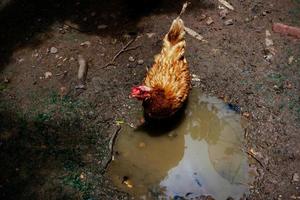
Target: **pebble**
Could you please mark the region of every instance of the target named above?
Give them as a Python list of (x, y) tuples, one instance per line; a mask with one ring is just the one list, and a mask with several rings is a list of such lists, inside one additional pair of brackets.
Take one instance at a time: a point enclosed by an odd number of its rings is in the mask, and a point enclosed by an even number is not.
[(220, 11), (219, 14), (222, 19), (226, 18), (226, 17), (229, 13), (228, 9), (224, 9)]
[(267, 47), (273, 46), (274, 44), (272, 40), (268, 38), (265, 38), (265, 43)]
[(207, 21), (206, 19), (206, 24), (209, 25), (210, 25), (215, 22), (213, 20), (211, 17), (208, 17)]
[(141, 59), (139, 59), (137, 62), (137, 64), (141, 65), (145, 62)]
[(105, 29), (109, 26), (108, 25), (102, 24), (100, 25), (99, 26), (98, 24), (97, 29)]
[(52, 54), (56, 54), (58, 51), (59, 50), (55, 47), (51, 47), (50, 50), (51, 55)]
[(298, 173), (294, 173), (293, 176), (292, 181), (295, 182), (299, 182), (300, 178)]
[(139, 148), (143, 148), (147, 145), (143, 142), (140, 142), (139, 144)]
[(51, 77), (52, 75), (52, 73), (50, 72), (45, 72), (44, 75), (45, 78), (47, 79)]
[(156, 33), (146, 33), (146, 34), (148, 38), (152, 38), (155, 34)]
[(83, 42), (79, 45), (84, 46), (90, 46), (91, 44), (91, 42), (90, 41), (87, 41)]
[(127, 59), (131, 62), (134, 62), (135, 60), (133, 56), (131, 56)]
[(8, 78), (6, 76), (3, 81), (5, 83), (9, 83), (10, 82)]
[(207, 16), (205, 14), (201, 14), (200, 17), (199, 21), (200, 20), (201, 21), (205, 19), (206, 19)]
[(291, 65), (293, 63), (294, 57), (292, 56), (291, 55), (288, 59), (288, 64)]
[(249, 17), (245, 18), (245, 22), (249, 22), (251, 20), (248, 18)]
[(225, 21), (224, 24), (224, 25), (229, 26), (229, 25), (233, 25), (233, 19), (229, 19)]

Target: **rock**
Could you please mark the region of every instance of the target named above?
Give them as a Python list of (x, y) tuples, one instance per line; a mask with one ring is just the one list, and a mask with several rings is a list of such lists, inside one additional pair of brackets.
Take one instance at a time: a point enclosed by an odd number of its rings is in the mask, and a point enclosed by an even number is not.
[(79, 45), (84, 46), (90, 46), (91, 44), (91, 42), (90, 41), (87, 41), (83, 42)]
[(52, 73), (50, 72), (45, 72), (44, 75), (45, 78), (47, 79), (51, 77), (52, 75)]
[(266, 33), (266, 37), (270, 37), (271, 35), (270, 31), (268, 30), (267, 29), (265, 35)]
[(202, 21), (208, 17), (204, 14), (201, 14), (199, 20)]
[(206, 24), (209, 25), (210, 25), (215, 22), (213, 20), (211, 17), (208, 17), (207, 21), (206, 19)]
[(229, 26), (229, 25), (233, 25), (233, 19), (229, 19), (225, 21), (224, 24), (224, 25)]
[(265, 43), (267, 48), (268, 47), (275, 45), (274, 44), (272, 40), (273, 39), (268, 38), (265, 38)]
[(137, 64), (141, 65), (145, 62), (141, 59), (139, 59), (137, 62)]
[(291, 65), (293, 63), (294, 57), (292, 56), (291, 55), (288, 59), (288, 64)]
[(131, 62), (134, 62), (135, 60), (133, 56), (131, 56), (127, 59)]
[(156, 33), (146, 33), (146, 34), (148, 38), (152, 38), (155, 34)]
[(251, 117), (250, 116), (250, 113), (246, 112), (245, 111), (242, 115), (247, 118)]
[(300, 178), (298, 173), (294, 173), (292, 178), (292, 182), (299, 182)]
[(228, 9), (222, 9), (219, 13), (219, 14), (222, 19), (226, 18), (226, 17), (229, 13)]
[(105, 29), (109, 26), (108, 25), (102, 24), (100, 25), (99, 26), (98, 24), (97, 29)]
[(10, 81), (6, 76), (3, 81), (3, 83), (7, 83), (6, 84), (10, 82)]
[(245, 22), (249, 22), (251, 20), (248, 18), (249, 17), (245, 18)]
[(50, 50), (51, 55), (52, 54), (56, 54), (58, 51), (59, 50), (55, 47), (51, 47)]
[(79, 66), (78, 71), (78, 78), (79, 80), (83, 80), (83, 82), (86, 78), (88, 68), (86, 60), (84, 59), (82, 55), (78, 55), (78, 62)]
[(266, 10), (265, 12), (264, 10), (262, 13), (263, 16), (266, 16), (267, 14)]
[(139, 144), (139, 148), (143, 148), (147, 146), (146, 145), (144, 142), (140, 142)]

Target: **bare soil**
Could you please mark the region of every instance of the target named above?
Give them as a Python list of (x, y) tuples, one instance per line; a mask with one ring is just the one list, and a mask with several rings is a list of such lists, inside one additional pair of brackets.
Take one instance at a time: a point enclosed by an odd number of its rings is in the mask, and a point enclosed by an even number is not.
[[(11, 0), (0, 4), (0, 193), (0, 199), (130, 199), (129, 195), (117, 189), (104, 174), (106, 162), (110, 157), (109, 144), (110, 138), (120, 122), (135, 123), (139, 120), (128, 117), (129, 110), (140, 108), (140, 103), (128, 98), (131, 86), (141, 83), (147, 68), (152, 65), (154, 55), (160, 51), (162, 38), (181, 8), (183, 1), (157, 0), (130, 1), (114, 0), (109, 2), (92, 0), (78, 1), (38, 0)], [(199, 88), (204, 92), (221, 98), (225, 101), (239, 107), (241, 114), (249, 123), (245, 131), (246, 147), (251, 155), (248, 159), (256, 159), (257, 176), (248, 199), (300, 199), (300, 183), (296, 176), (300, 174), (300, 97), (300, 41), (288, 36), (282, 36), (272, 32), (272, 23), (277, 22), (300, 27), (300, 0), (227, 0), (235, 7), (223, 20), (219, 15), (218, 1), (204, 1), (194, 1), (182, 17), (186, 25), (202, 35), (207, 43), (199, 41), (186, 35), (187, 46), (186, 55), (192, 73), (200, 79), (193, 82), (193, 86)], [(80, 83), (77, 79), (78, 63), (77, 59), (79, 54), (85, 58), (89, 66), (84, 90), (74, 88)], [(130, 46), (131, 50), (124, 52), (116, 58), (114, 66), (106, 66), (120, 49), (133, 38), (137, 38)], [(266, 46), (266, 30), (270, 30), (273, 56), (268, 60), (269, 52)], [(214, 22), (208, 26), (203, 16), (212, 17)], [(233, 25), (224, 25), (226, 19), (233, 19)], [(45, 72), (51, 72), (52, 76), (45, 78)]]

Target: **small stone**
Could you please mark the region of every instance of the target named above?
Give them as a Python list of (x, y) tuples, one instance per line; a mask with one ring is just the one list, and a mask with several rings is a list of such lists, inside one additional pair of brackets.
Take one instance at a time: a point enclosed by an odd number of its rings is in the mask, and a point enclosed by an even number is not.
[(102, 24), (100, 25), (99, 26), (98, 24), (97, 29), (105, 29), (109, 26), (108, 25)]
[(90, 41), (87, 41), (83, 42), (79, 45), (84, 46), (90, 46), (91, 44), (91, 42)]
[(152, 38), (155, 34), (156, 33), (146, 33), (146, 34), (148, 38)]
[(137, 64), (141, 65), (145, 62), (141, 59), (139, 59), (137, 62)]
[(55, 47), (51, 47), (50, 50), (51, 55), (52, 54), (56, 54), (58, 51), (59, 50)]
[(266, 30), (265, 35), (266, 33), (266, 37), (270, 37), (271, 35), (270, 31), (268, 30)]
[(245, 18), (245, 22), (249, 22), (251, 20), (248, 18), (249, 17)]
[(265, 43), (267, 47), (273, 46), (274, 44), (272, 40), (268, 38), (265, 38)]
[(244, 117), (249, 118), (250, 117), (250, 113), (246, 112), (244, 112), (243, 115)]
[(291, 55), (288, 59), (288, 64), (291, 65), (293, 63), (294, 59), (293, 55), (292, 57)]
[(10, 82), (8, 78), (6, 76), (3, 81), (3, 83), (9, 83)]
[(143, 142), (140, 142), (139, 144), (139, 148), (143, 148), (147, 145)]
[(52, 73), (50, 72), (45, 72), (44, 77), (47, 79), (51, 77), (52, 75)]
[(135, 60), (133, 56), (131, 56), (127, 59), (131, 62), (134, 62)]
[(94, 116), (94, 112), (93, 111), (89, 111), (88, 115), (91, 117)]
[(222, 19), (226, 18), (226, 17), (229, 13), (228, 9), (224, 9), (220, 11), (219, 14), (221, 18)]
[(199, 20), (202, 21), (208, 17), (204, 14), (201, 14)]
[(264, 10), (262, 13), (263, 16), (266, 16), (267, 14), (266, 10), (265, 12)]
[(63, 87), (60, 87), (60, 95), (62, 96), (66, 95), (67, 91), (67, 88), (65, 86), (61, 86)]
[(224, 25), (229, 26), (229, 25), (233, 25), (233, 19), (229, 19), (225, 21), (224, 24)]
[(81, 173), (80, 175), (80, 179), (85, 179), (85, 177), (84, 173)]
[(295, 182), (299, 182), (300, 178), (298, 173), (294, 173), (293, 176), (292, 181)]
[(215, 22), (213, 20), (211, 17), (208, 17), (207, 21), (206, 19), (206, 24), (209, 25), (210, 25)]

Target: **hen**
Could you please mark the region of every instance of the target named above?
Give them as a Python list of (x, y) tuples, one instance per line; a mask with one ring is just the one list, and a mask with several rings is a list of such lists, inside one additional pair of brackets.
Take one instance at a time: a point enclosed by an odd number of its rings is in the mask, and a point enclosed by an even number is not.
[(184, 55), (186, 44), (184, 38), (185, 33), (184, 28), (184, 23), (178, 16), (172, 23), (169, 31), (165, 36), (163, 40), (163, 47), (160, 53), (155, 56), (154, 63), (151, 69), (147, 73), (143, 82), (140, 86), (132, 87), (131, 96), (143, 101), (144, 113), (151, 118), (161, 119), (162, 118), (167, 118), (171, 116), (182, 107), (188, 96), (190, 88), (190, 75), (188, 66)]

